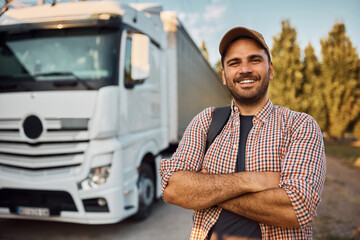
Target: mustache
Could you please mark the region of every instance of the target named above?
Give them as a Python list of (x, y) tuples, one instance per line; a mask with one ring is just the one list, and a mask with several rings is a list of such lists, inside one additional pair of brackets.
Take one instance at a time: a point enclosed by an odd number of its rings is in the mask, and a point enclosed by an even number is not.
[(260, 77), (249, 73), (244, 73), (246, 74), (242, 74), (238, 77), (233, 80), (236, 82), (240, 82), (244, 80), (252, 80), (256, 81), (260, 80)]

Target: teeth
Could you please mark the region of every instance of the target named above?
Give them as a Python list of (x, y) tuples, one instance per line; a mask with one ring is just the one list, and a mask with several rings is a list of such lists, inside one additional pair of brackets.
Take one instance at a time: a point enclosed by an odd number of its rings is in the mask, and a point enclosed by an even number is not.
[(241, 83), (254, 83), (256, 81), (254, 80), (245, 80), (243, 81), (239, 82)]

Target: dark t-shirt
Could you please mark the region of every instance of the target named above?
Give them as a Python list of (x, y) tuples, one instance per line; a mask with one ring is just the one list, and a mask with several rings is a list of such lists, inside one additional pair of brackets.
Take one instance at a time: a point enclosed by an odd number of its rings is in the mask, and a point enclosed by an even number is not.
[[(218, 240), (223, 239), (223, 236), (231, 236), (251, 238), (257, 238), (261, 239), (261, 231), (260, 227), (258, 223), (244, 217), (235, 214), (223, 209), (218, 220), (211, 230), (209, 234), (209, 240), (212, 234), (216, 233)], [(246, 143), (248, 135), (250, 131), (253, 126), (252, 121), (254, 116), (246, 116), (240, 115), (240, 137), (238, 153), (237, 160), (236, 171), (245, 171), (245, 157)]]

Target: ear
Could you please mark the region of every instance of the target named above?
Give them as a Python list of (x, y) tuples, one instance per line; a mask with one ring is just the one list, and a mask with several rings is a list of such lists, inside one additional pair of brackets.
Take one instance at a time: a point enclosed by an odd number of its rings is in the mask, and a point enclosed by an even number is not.
[(269, 80), (272, 80), (273, 78), (273, 64), (274, 63), (270, 62), (269, 71)]
[(222, 76), (222, 82), (225, 87), (227, 85), (226, 82), (225, 72), (223, 67), (221, 68)]

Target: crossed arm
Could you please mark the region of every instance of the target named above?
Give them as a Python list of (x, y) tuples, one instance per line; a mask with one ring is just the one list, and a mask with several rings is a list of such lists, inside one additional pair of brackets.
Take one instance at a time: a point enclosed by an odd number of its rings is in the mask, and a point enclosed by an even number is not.
[[(204, 122), (208, 122), (211, 115), (209, 109), (196, 117), (189, 126), (174, 158), (162, 163), (163, 186), (164, 190), (163, 195), (165, 201), (185, 208), (197, 210), (214, 206), (218, 206), (230, 211), (258, 222), (273, 226), (290, 227), (304, 227), (310, 223), (320, 199), (320, 194), (325, 180), (325, 156), (321, 130), (312, 118), (302, 115), (293, 120), (291, 137), (286, 153), (281, 162), (282, 179), (281, 183), (283, 188), (278, 187), (280, 173), (260, 172), (240, 172), (228, 174), (209, 174), (202, 172), (191, 172), (202, 167), (200, 160), (202, 159), (203, 145), (198, 143), (205, 143), (207, 127), (203, 130)], [(194, 146), (188, 151), (187, 146)]]
[(196, 210), (208, 208), (217, 205), (227, 210), (261, 223), (275, 226), (288, 227), (300, 227), (290, 200), (286, 192), (278, 187), (280, 179), (280, 174), (275, 172), (240, 172), (228, 174), (209, 174), (205, 171), (200, 172), (182, 171), (174, 173), (171, 177), (163, 195), (165, 202), (177, 205), (186, 208)]

